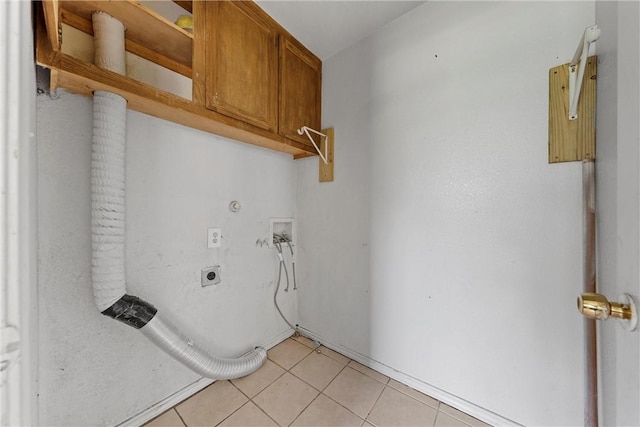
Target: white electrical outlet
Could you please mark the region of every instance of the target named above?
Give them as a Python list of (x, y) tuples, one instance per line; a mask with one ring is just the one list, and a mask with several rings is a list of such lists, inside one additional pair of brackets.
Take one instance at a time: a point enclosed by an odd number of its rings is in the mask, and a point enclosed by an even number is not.
[(207, 244), (208, 248), (216, 248), (221, 247), (221, 229), (219, 228), (208, 228), (207, 237)]

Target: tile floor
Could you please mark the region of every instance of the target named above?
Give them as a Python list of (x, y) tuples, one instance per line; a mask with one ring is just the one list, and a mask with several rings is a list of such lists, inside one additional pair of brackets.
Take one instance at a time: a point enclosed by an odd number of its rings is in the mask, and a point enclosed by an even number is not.
[(430, 397), (408, 387), (325, 347), (320, 347), (318, 352), (313, 342), (305, 337), (292, 337), (279, 344), (268, 352), (268, 359), (258, 371), (244, 378), (228, 381), (217, 381), (148, 423), (145, 427), (178, 426), (321, 426), (431, 426), (486, 427), (484, 423)]

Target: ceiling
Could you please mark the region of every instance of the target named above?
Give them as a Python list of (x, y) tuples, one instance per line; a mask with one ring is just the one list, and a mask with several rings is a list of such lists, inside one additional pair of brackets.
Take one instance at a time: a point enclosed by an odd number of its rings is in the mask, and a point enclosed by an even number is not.
[(316, 55), (323, 60), (337, 53), (378, 30), (385, 25), (420, 5), (425, 1), (306, 1), (256, 0), (257, 4)]

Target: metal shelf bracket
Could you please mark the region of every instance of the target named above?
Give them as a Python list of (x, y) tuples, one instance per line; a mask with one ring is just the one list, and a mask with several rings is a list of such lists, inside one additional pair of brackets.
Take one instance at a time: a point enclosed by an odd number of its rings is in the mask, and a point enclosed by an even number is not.
[(600, 39), (601, 31), (596, 24), (586, 28), (581, 38), (573, 59), (569, 65), (569, 120), (576, 120), (578, 116), (578, 103), (579, 99), (590, 45)]
[[(306, 126), (303, 126), (296, 132), (300, 135), (306, 134), (308, 138), (311, 142), (321, 158), (325, 164), (328, 164), (328, 154), (327, 150), (328, 144), (328, 136), (325, 134), (317, 131), (313, 129)], [(324, 151), (324, 155), (311, 135), (310, 132), (323, 137), (325, 142), (324, 146), (325, 150)]]

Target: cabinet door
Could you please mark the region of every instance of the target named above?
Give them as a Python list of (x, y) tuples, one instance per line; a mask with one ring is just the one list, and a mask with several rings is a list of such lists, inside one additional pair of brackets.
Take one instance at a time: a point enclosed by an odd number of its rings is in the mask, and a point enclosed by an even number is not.
[(250, 2), (210, 1), (207, 5), (208, 44), (206, 48), (206, 65), (207, 69), (206, 88), (206, 107), (216, 111), (273, 132), (277, 130), (278, 78), (278, 31), (256, 9)]
[(321, 61), (312, 54), (282, 35), (280, 45), (280, 107), (279, 134), (309, 146), (312, 145), (305, 135), (298, 135), (297, 130), (304, 125), (320, 131), (321, 121)]

